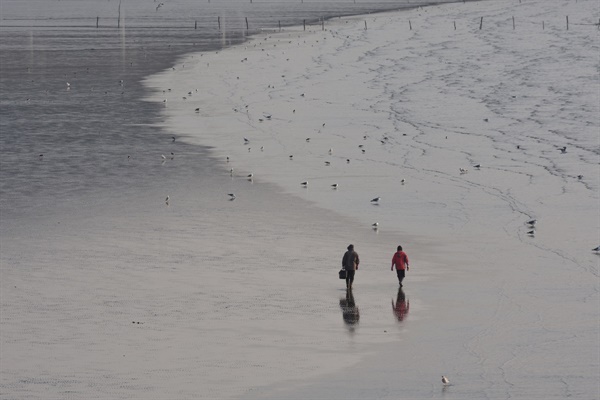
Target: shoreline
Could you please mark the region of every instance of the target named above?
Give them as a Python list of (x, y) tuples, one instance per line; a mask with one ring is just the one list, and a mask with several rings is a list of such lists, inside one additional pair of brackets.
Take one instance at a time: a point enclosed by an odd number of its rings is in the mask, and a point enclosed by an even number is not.
[[(436, 297), (425, 286), (436, 287), (441, 295), (463, 297), (452, 288), (437, 286), (449, 278), (456, 287), (468, 291), (472, 284), (478, 285), (478, 298), (483, 308), (510, 327), (517, 319), (525, 331), (531, 310), (518, 317), (508, 307), (493, 305), (506, 295), (507, 285), (516, 303), (531, 302), (544, 309), (526, 289), (530, 284), (554, 288), (567, 272), (551, 268), (558, 275), (536, 283), (537, 272), (524, 272), (521, 265), (544, 269), (550, 253), (567, 264), (569, 272), (578, 276), (569, 288), (594, 297), (594, 287), (585, 276), (598, 277), (590, 245), (579, 248), (583, 237), (593, 236), (597, 227), (586, 223), (586, 215), (596, 208), (598, 182), (594, 179), (593, 112), (577, 116), (580, 135), (520, 136), (544, 123), (566, 130), (564, 108), (556, 107), (557, 118), (539, 121), (526, 115), (537, 108), (534, 85), (527, 85), (521, 97), (518, 81), (534, 80), (530, 74), (535, 68), (518, 48), (510, 50), (506, 69), (491, 69), (490, 76), (511, 75), (511, 62), (525, 71), (523, 76), (513, 73), (511, 86), (502, 81), (487, 83), (477, 71), (491, 67), (484, 57), (497, 58), (503, 55), (491, 46), (515, 36), (503, 22), (512, 14), (531, 37), (549, 43), (569, 39), (560, 33), (560, 12), (594, 19), (582, 12), (589, 3), (573, 4), (557, 1), (551, 11), (557, 14), (544, 26), (551, 31), (539, 32), (532, 22), (540, 17), (535, 4), (517, 5), (507, 2), (436, 5), (424, 9), (333, 19), (325, 30), (271, 32), (255, 36), (245, 44), (215, 52), (191, 55), (178, 60), (174, 69), (150, 78), (147, 84), (172, 91), (166, 94), (166, 124), (184, 140), (207, 145), (225, 171), (233, 167), (233, 180), (243, 182), (251, 172), (254, 184), (274, 183), (284, 192), (356, 221), (357, 229), (368, 230), (373, 222), (379, 222), (378, 232), (401, 243), (422, 269), (413, 268), (414, 290), (423, 298)], [(501, 322), (491, 321), (473, 305), (451, 316), (435, 315), (458, 331), (477, 322), (494, 326)], [(283, 389), (283, 398), (319, 398), (310, 386), (328, 391), (328, 383), (320, 379), (293, 386), (297, 393)], [(576, 168), (553, 158), (561, 145), (568, 144), (584, 162)], [(485, 14), (493, 29), (480, 33), (476, 24), (465, 29), (464, 22)], [(534, 218), (542, 220), (545, 227), (532, 238), (524, 221)], [(487, 358), (471, 340), (457, 338), (456, 346), (469, 348), (482, 359)], [(451, 351), (446, 360), (457, 359), (470, 371), (472, 359)], [(415, 61), (430, 55), (441, 65), (424, 65)], [(483, 328), (487, 342), (502, 341), (497, 334)], [(567, 227), (564, 218), (557, 218), (556, 210), (570, 207)], [(581, 98), (593, 104), (594, 92), (587, 88)], [(433, 360), (424, 360), (415, 368), (423, 374)], [(574, 323), (589, 340), (591, 331), (579, 321)], [(176, 97), (192, 89), (193, 96), (182, 102)], [(534, 347), (527, 357), (545, 358)], [(419, 358), (424, 350), (418, 345), (411, 357)], [(451, 23), (454, 17), (463, 28), (455, 32)], [(522, 112), (505, 99), (517, 98)], [(383, 197), (378, 206), (368, 203), (377, 195)], [(375, 264), (386, 264), (385, 257), (373, 256)], [(411, 17), (413, 30), (401, 29)], [(453, 56), (450, 49), (458, 48), (463, 57)], [(568, 232), (569, 240), (552, 232)], [(498, 316), (495, 306), (509, 313)], [(255, 396), (267, 398), (269, 389)], [(431, 320), (420, 327), (431, 330)], [(411, 376), (412, 380), (422, 382), (423, 376)], [(581, 171), (587, 180), (576, 179)], [(583, 30), (577, 38), (587, 39)], [(157, 95), (149, 101), (163, 101)], [(466, 76), (457, 73), (465, 67)], [(454, 262), (444, 261), (451, 254)]]

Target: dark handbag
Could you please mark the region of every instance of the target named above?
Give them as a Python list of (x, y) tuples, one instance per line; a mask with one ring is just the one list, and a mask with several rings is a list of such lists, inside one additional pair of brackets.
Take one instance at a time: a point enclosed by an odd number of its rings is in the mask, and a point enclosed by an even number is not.
[(346, 279), (347, 275), (347, 274), (346, 270), (342, 268), (339, 272), (339, 279)]

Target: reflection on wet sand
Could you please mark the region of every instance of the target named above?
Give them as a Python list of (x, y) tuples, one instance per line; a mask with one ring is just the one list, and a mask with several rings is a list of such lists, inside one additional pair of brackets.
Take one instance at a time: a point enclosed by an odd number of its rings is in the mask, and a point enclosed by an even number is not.
[(343, 319), (347, 326), (352, 333), (359, 321), (360, 316), (358, 307), (356, 305), (352, 291), (352, 289), (347, 289), (345, 298), (340, 299), (339, 303), (342, 310)]
[(392, 297), (392, 309), (394, 314), (400, 323), (406, 318), (409, 311), (409, 302), (406, 298), (405, 294), (401, 288), (399, 288), (396, 301), (395, 305)]

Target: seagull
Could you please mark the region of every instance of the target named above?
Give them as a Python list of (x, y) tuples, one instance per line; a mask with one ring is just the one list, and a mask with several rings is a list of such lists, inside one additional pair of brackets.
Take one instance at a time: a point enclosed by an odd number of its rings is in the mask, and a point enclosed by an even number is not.
[(230, 200), (234, 200), (236, 198), (235, 194), (231, 193), (228, 194), (228, 195), (230, 198)]
[(289, 158), (291, 161), (293, 159), (293, 155), (290, 155)]
[(247, 178), (251, 180), (253, 177), (253, 173), (251, 173), (247, 175)]
[(172, 142), (175, 142), (176, 138), (175, 136), (170, 137), (172, 138)]
[(448, 385), (450, 382), (448, 378), (443, 375), (442, 376), (442, 382), (444, 385)]
[(537, 222), (537, 220), (535, 219), (533, 219), (528, 221), (525, 223), (531, 226), (535, 226)]
[(479, 169), (481, 168), (481, 164), (478, 164), (474, 165), (474, 168)]
[(333, 150), (331, 147), (328, 152), (329, 152), (330, 156), (332, 154)]
[(165, 200), (165, 202), (168, 206), (170, 198), (168, 195)]
[(464, 168), (459, 168), (460, 173), (463, 174), (468, 172), (468, 170)]
[(324, 162), (326, 166), (330, 166), (331, 163), (328, 161), (326, 161)]
[(406, 180), (407, 179), (402, 178), (404, 179), (401, 179), (400, 183), (401, 181), (401, 184), (405, 184)]
[(528, 235), (533, 236), (535, 235), (535, 230), (531, 230), (527, 232)]
[(196, 108), (195, 111), (195, 112), (199, 113), (200, 112), (200, 108)]
[(248, 138), (244, 137), (243, 140), (244, 138), (244, 143), (247, 144), (250, 142)]
[(600, 252), (600, 246), (597, 247), (593, 249), (592, 250), (592, 251), (599, 252)]
[(561, 154), (565, 154), (567, 152), (566, 150), (566, 146), (564, 146), (558, 150), (562, 151), (561, 152)]
[(381, 197), (378, 197), (374, 198), (369, 202), (373, 203), (378, 204), (379, 200), (380, 202)]
[(579, 175), (576, 177), (580, 180), (583, 179), (583, 175), (579, 174), (581, 175)]
[(333, 184), (330, 186), (334, 189), (336, 189), (340, 186), (336, 183), (334, 184)]
[(234, 170), (232, 167), (230, 170), (230, 175), (233, 176)]
[(156, 11), (158, 11), (160, 7), (161, 8), (164, 4), (165, 3), (159, 3), (157, 7), (156, 6)]
[(161, 154), (161, 158), (164, 160), (166, 160), (166, 156), (165, 158), (164, 154)]
[(379, 224), (380, 223), (376, 222), (372, 224), (372, 226), (375, 230), (379, 225)]
[(68, 88), (70, 88), (71, 84), (68, 82), (66, 82), (67, 89)]
[(309, 137), (310, 138), (306, 138), (306, 142), (310, 142), (311, 138)]
[(301, 182), (301, 185), (305, 187), (307, 187), (308, 183), (307, 181), (303, 181), (305, 182)]

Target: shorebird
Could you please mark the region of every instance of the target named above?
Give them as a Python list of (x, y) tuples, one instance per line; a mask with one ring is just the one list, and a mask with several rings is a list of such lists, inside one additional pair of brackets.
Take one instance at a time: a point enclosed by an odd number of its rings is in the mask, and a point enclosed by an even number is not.
[(463, 174), (468, 172), (468, 170), (464, 168), (459, 168), (460, 173)]
[(291, 161), (293, 159), (293, 155), (290, 155), (289, 158)]
[(305, 182), (301, 182), (301, 185), (305, 187), (307, 187), (308, 183), (308, 181), (303, 181)]
[(558, 150), (562, 151), (561, 152), (561, 154), (565, 154), (567, 152), (566, 150), (566, 146), (564, 146)]
[(330, 186), (334, 189), (336, 189), (340, 186), (336, 183), (335, 183)]
[(172, 142), (175, 142), (176, 138), (175, 136), (170, 137), (172, 138)]
[(531, 230), (526, 233), (530, 236), (534, 236), (535, 234), (535, 230)]
[(228, 195), (230, 198), (230, 200), (234, 200), (236, 197), (234, 193), (229, 193)]
[(576, 177), (580, 180), (583, 179), (583, 175), (579, 174), (581, 175), (579, 175)]
[(403, 178), (402, 180), (401, 178), (401, 182), (400, 180), (401, 184), (405, 184), (406, 180)]
[(600, 246), (597, 247), (593, 249), (592, 250), (592, 251), (599, 252), (600, 252)]
[(474, 165), (474, 168), (479, 169), (481, 168), (481, 164), (478, 164)]
[(165, 202), (168, 206), (170, 198), (168, 195), (165, 200)]
[(306, 142), (310, 142), (311, 138), (309, 136), (307, 139), (306, 137)]
[(247, 175), (247, 178), (251, 180), (253, 177), (253, 173), (251, 173)]
[(248, 138), (244, 137), (243, 139), (245, 144), (249, 144), (250, 140)]
[(331, 147), (328, 152), (330, 155), (332, 154), (333, 150)]
[(537, 221), (536, 219), (533, 219), (528, 221), (525, 223), (533, 227), (534, 226), (536, 225)]
[(200, 111), (200, 108), (196, 108), (195, 111), (197, 113), (201, 112)]
[(380, 223), (376, 222), (372, 224), (372, 227), (376, 229), (379, 225), (379, 224)]
[(442, 382), (444, 385), (448, 385), (450, 382), (448, 378), (446, 376), (442, 375)]
[(331, 163), (328, 161), (326, 161), (324, 162), (326, 166), (330, 166)]
[(381, 198), (382, 197), (375, 197), (377, 198), (373, 198), (370, 202), (376, 204), (378, 204)]
[(164, 160), (166, 160), (166, 156), (163, 155), (165, 154), (161, 154), (161, 158)]

